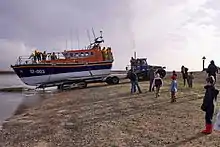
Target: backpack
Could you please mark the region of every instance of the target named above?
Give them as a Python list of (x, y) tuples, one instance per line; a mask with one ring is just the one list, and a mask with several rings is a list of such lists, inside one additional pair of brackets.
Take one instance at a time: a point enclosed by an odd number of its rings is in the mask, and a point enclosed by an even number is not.
[(162, 85), (162, 83), (161, 79), (155, 79), (155, 85), (160, 86)]

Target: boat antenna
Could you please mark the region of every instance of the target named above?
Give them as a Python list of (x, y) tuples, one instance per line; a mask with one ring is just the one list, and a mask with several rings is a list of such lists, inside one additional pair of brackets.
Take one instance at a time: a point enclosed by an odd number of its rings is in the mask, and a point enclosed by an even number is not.
[(104, 31), (100, 30), (100, 33), (101, 37), (100, 35), (101, 39), (103, 36), (103, 32)]
[(66, 41), (66, 50), (67, 48), (67, 39)]
[(95, 40), (96, 38), (95, 33), (93, 28), (92, 26), (92, 31), (94, 38)]
[(79, 32), (77, 28), (76, 33), (77, 37), (78, 49), (80, 48), (79, 39)]
[[(137, 53), (136, 50), (135, 52), (136, 46), (134, 35), (133, 35), (132, 36), (132, 47), (134, 51), (134, 56), (135, 60), (137, 57)], [(133, 31), (132, 33), (133, 34)]]
[(72, 30), (71, 28), (70, 33), (71, 45), (71, 50), (72, 48)]
[(137, 53), (138, 52), (134, 51), (134, 59), (137, 59)]
[(91, 40), (89, 30), (87, 30), (87, 35), (90, 43), (91, 45)]
[(92, 45), (90, 35), (88, 28), (87, 30), (87, 35), (90, 43), (88, 47), (86, 48), (89, 49), (90, 49)]

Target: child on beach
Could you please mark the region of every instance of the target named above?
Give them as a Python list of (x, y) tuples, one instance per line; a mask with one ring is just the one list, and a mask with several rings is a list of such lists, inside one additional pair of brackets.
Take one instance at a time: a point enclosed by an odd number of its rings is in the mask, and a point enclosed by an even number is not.
[(176, 76), (177, 79), (177, 74), (175, 70), (172, 72), (171, 80), (172, 78), (172, 76)]
[(190, 75), (188, 75), (188, 80), (187, 78), (188, 82), (188, 87), (191, 88), (193, 87), (193, 78), (194, 80), (193, 72), (190, 72)]
[(171, 86), (170, 91), (171, 89), (171, 103), (176, 102), (176, 98), (177, 86), (177, 79), (176, 81), (177, 77), (174, 75), (170, 78), (172, 79)]
[(159, 92), (160, 94), (160, 89), (163, 85), (163, 81), (162, 78), (161, 78), (159, 73), (158, 72), (155, 76), (154, 81), (153, 79), (152, 90), (154, 86), (155, 88), (156, 86), (156, 93), (155, 91), (156, 97), (155, 95), (156, 98), (160, 96)]
[(205, 113), (205, 119), (206, 125), (205, 123), (205, 128), (202, 132), (202, 133), (207, 134), (213, 133), (212, 132), (212, 120), (214, 112), (214, 99), (215, 101), (217, 100), (217, 96), (219, 93), (219, 92), (214, 86), (215, 80), (213, 76), (211, 76), (206, 79), (207, 84), (204, 87), (206, 91), (205, 94), (202, 105), (201, 104), (201, 108)]

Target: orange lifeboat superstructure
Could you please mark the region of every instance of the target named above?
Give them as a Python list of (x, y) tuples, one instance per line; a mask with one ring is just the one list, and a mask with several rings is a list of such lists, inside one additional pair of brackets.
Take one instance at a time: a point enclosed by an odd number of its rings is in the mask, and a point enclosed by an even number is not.
[(113, 57), (112, 52), (110, 47), (107, 48), (103, 47), (102, 50), (100, 46), (90, 49), (72, 50), (66, 50), (61, 54), (66, 58), (62, 59), (59, 59), (59, 58), (55, 60), (43, 60), (39, 62), (42, 63), (77, 63), (94, 63), (99, 62), (112, 61), (113, 63)]

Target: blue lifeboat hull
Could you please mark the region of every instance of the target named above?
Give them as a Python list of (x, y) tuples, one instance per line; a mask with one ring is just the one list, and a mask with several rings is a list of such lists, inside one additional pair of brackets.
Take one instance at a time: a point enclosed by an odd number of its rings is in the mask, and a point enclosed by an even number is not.
[(112, 67), (112, 61), (107, 62), (90, 63), (86, 64), (27, 64), (17, 65), (11, 66), (20, 79), (26, 84), (30, 86), (36, 86), (49, 83), (62, 81), (64, 80), (73, 79), (71, 80), (77, 79), (90, 78), (105, 77), (109, 75)]

